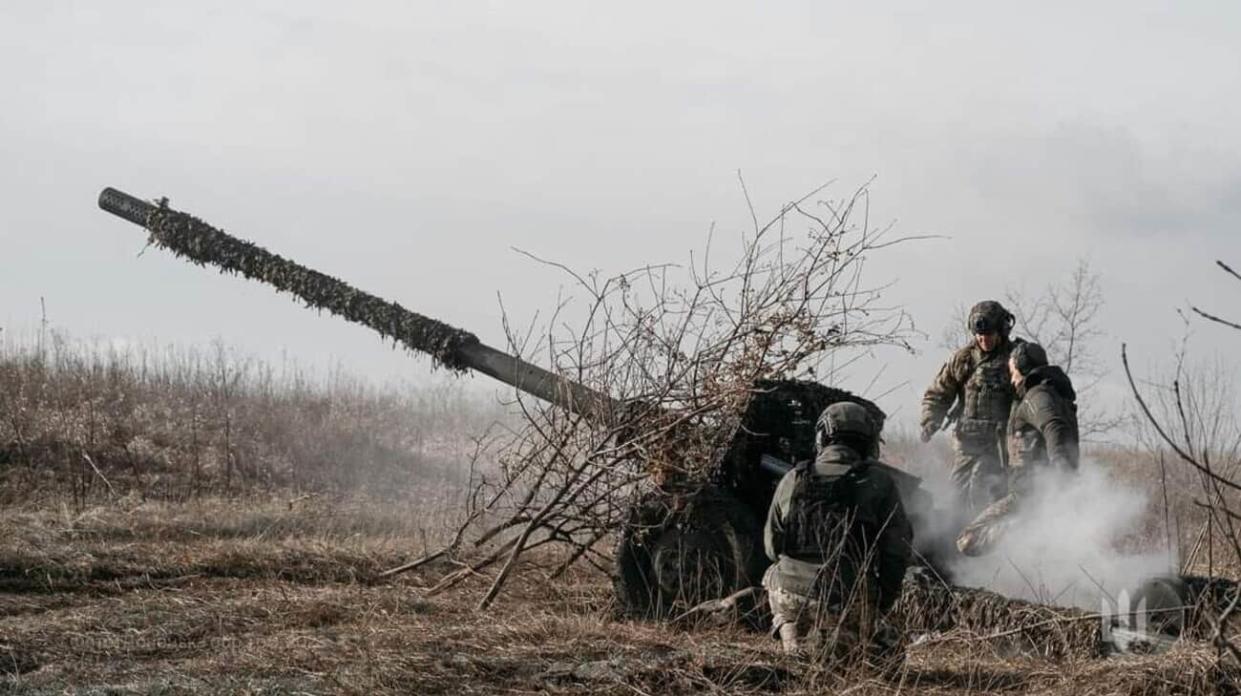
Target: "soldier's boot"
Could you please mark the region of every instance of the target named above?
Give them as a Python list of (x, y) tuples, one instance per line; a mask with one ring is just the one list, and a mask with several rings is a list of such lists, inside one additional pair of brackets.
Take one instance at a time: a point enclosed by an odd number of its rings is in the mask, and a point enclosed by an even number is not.
[(787, 622), (780, 626), (778, 631), (784, 653), (790, 655), (801, 655), (804, 651), (804, 647), (802, 639), (795, 622)]
[(877, 623), (874, 634), (871, 639), (867, 661), (870, 667), (882, 676), (889, 677), (898, 673), (904, 665), (906, 656), (904, 642), (900, 632), (890, 624), (882, 620)]

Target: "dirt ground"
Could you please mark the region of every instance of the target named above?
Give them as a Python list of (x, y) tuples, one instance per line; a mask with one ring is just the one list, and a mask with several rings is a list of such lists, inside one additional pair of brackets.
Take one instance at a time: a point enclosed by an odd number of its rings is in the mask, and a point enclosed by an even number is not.
[(845, 675), (782, 656), (768, 636), (740, 627), (687, 629), (615, 618), (607, 575), (589, 568), (550, 583), (536, 566), (527, 566), (491, 611), (475, 610), (488, 578), (475, 578), (433, 597), (426, 591), (454, 567), (444, 563), (382, 581), (376, 573), (407, 560), (426, 546), (427, 511), (372, 507), (365, 502), (310, 499), (170, 504), (124, 501), (81, 511), (46, 506), (0, 510), (0, 693), (512, 693), (941, 693), (1184, 694), (1228, 691), (1211, 647), (1184, 643), (1165, 656), (1058, 660), (1006, 653), (1003, 646), (972, 636), (939, 636), (911, 648), (905, 667), (888, 676), (857, 669)]

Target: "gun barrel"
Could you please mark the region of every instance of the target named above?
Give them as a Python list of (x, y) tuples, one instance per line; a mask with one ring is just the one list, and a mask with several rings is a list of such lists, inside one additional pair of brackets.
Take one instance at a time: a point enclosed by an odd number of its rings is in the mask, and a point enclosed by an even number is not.
[(794, 468), (794, 465), (774, 456), (767, 454), (760, 455), (760, 468), (774, 478), (778, 479), (782, 477)]
[(100, 194), (98, 203), (100, 208), (106, 211), (140, 226), (145, 227), (149, 216), (157, 210), (157, 206), (129, 195), (114, 188), (109, 187), (104, 189)]
[(482, 343), (475, 335), (357, 289), (340, 280), (298, 264), (247, 241), (229, 235), (192, 216), (169, 208), (164, 201), (156, 205), (110, 187), (99, 193), (99, 208), (147, 229), (152, 243), (196, 264), (216, 266), (221, 272), (236, 273), (257, 280), (300, 298), (310, 306), (326, 310), (349, 321), (369, 327), (384, 337), (401, 343), (409, 349), (430, 355), (436, 363), (457, 371), (473, 369), (541, 399), (586, 416), (599, 417), (620, 406), (613, 398)]

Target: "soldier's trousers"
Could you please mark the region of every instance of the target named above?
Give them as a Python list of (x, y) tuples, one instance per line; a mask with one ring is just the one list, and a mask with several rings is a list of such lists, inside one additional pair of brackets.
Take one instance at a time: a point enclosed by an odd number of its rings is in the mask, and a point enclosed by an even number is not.
[(992, 503), (1007, 494), (1004, 465), (1001, 459), (1000, 436), (966, 437), (954, 434), (954, 464), (952, 478), (960, 495), (963, 521), (968, 521)]
[(859, 602), (848, 611), (841, 611), (816, 600), (778, 588), (768, 587), (768, 599), (772, 612), (773, 631), (781, 638), (785, 652), (807, 652), (827, 660), (838, 660), (857, 655), (868, 646), (871, 639), (874, 610), (867, 602)]

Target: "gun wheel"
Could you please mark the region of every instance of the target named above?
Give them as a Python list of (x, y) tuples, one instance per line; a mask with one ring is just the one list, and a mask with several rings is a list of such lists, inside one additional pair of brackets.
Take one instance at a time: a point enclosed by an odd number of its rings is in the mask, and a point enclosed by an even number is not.
[(645, 618), (658, 618), (670, 616), (709, 600), (721, 598), (757, 583), (764, 563), (759, 540), (761, 532), (755, 517), (744, 504), (719, 489), (706, 488), (683, 497), (655, 494), (647, 497), (632, 509), (616, 551), (614, 581), (617, 601), (622, 614)]
[(1188, 624), (1191, 600), (1187, 586), (1180, 578), (1170, 577), (1158, 577), (1145, 580), (1132, 596), (1133, 615), (1131, 619), (1135, 627), (1145, 626), (1146, 631), (1172, 637), (1180, 637), (1184, 632)]

